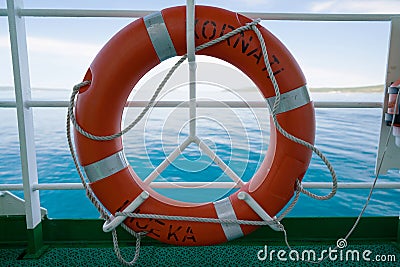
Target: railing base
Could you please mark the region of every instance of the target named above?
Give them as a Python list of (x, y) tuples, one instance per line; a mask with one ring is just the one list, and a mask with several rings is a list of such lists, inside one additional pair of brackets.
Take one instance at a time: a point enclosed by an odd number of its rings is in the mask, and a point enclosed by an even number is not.
[(27, 229), (26, 231), (28, 244), (26, 250), (21, 254), (19, 258), (22, 259), (39, 259), (42, 255), (48, 251), (49, 247), (49, 246), (44, 244), (43, 236), (42, 223), (40, 223), (33, 229)]

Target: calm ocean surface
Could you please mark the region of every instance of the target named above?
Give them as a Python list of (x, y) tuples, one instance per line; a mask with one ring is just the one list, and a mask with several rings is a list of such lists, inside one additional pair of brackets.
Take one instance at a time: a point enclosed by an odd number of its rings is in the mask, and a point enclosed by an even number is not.
[[(337, 171), (339, 182), (372, 182), (374, 178), (375, 161), (379, 136), (381, 109), (316, 109), (317, 127), (316, 144), (327, 156)], [(264, 154), (268, 143), (268, 130), (261, 130), (256, 120), (245, 120), (255, 116), (251, 111), (242, 109), (229, 110), (225, 113), (216, 109), (212, 110), (198, 109), (198, 136), (204, 140), (206, 144), (246, 181), (251, 178)], [(131, 164), (140, 177), (145, 178), (187, 135), (187, 109), (173, 109), (165, 108), (151, 111), (144, 122), (124, 139), (125, 152)], [(65, 133), (66, 108), (34, 108), (35, 128), (35, 140), (37, 155), (39, 182), (43, 183), (62, 182), (80, 182), (68, 150)], [(341, 189), (333, 199), (326, 201), (319, 201), (302, 196), (290, 216), (357, 216), (363, 205), (370, 190)], [(212, 164), (211, 160), (200, 152), (195, 145), (191, 145), (156, 181), (195, 181), (230, 181), (217, 167)], [(0, 109), (0, 183), (22, 183), (16, 117), (16, 111), (12, 108)], [(87, 199), (83, 190), (40, 191), (41, 205), (48, 209), (49, 217), (56, 218), (98, 218), (98, 213)], [(365, 214), (369, 216), (398, 216), (400, 208), (400, 190), (386, 190), (376, 189)], [(172, 198), (196, 202), (212, 201), (225, 195), (227, 190), (211, 190), (205, 193), (204, 189), (165, 189), (158, 191)], [(340, 100), (357, 100), (380, 101), (383, 96), (379, 93), (330, 93), (312, 94), (312, 99), (321, 101)], [(304, 181), (330, 181), (329, 173), (321, 161), (314, 156)], [(65, 90), (51, 91), (37, 90), (32, 95), (36, 99), (68, 100), (70, 91)], [(399, 171), (390, 171), (387, 175), (381, 176), (378, 181), (400, 181)], [(0, 99), (13, 99), (13, 92), (0, 90)], [(329, 190), (312, 190), (325, 195)], [(268, 120), (260, 122), (262, 127), (268, 126)], [(22, 196), (22, 191), (14, 191), (18, 196)], [(128, 120), (135, 114), (126, 114)]]

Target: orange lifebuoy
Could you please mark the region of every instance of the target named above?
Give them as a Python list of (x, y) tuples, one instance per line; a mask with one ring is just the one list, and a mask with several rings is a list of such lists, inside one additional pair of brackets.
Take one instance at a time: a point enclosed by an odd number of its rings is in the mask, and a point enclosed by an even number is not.
[[(389, 96), (388, 97), (388, 105), (387, 112), (385, 115), (385, 120), (387, 125), (389, 126), (393, 123), (394, 127), (400, 127), (400, 117), (398, 116), (399, 112), (399, 110), (398, 105), (396, 108), (396, 101), (400, 88), (400, 78), (393, 83), (389, 86), (388, 91)], [(394, 115), (394, 119), (393, 121), (393, 117)], [(396, 131), (398, 131), (397, 128)]]
[[(188, 203), (176, 201), (162, 196), (143, 183), (124, 158), (122, 142), (121, 137), (108, 141), (94, 141), (75, 131), (75, 142), (80, 163), (84, 167), (92, 189), (96, 196), (112, 215), (122, 210), (145, 190), (151, 195), (135, 212), (168, 215), (216, 218), (235, 218), (243, 220), (259, 220), (258, 215), (247, 205), (238, 199), (238, 193), (247, 192), (271, 216), (276, 215), (288, 202), (294, 194), (296, 179), (302, 179), (308, 167), (312, 151), (284, 137), (271, 125), (270, 145), (264, 160), (252, 179), (237, 192), (226, 198), (212, 203)], [(95, 135), (110, 135), (121, 131), (121, 118), (125, 103), (132, 89), (141, 77), (167, 57), (186, 54), (186, 11), (184, 6), (169, 8), (137, 20), (128, 25), (114, 36), (99, 53), (92, 63), (84, 79), (91, 80), (91, 84), (80, 89), (76, 104), (75, 116), (80, 126), (87, 131)], [(267, 45), (271, 60), (271, 65), (280, 88), (282, 102), (278, 110), (277, 118), (281, 126), (288, 132), (310, 143), (314, 143), (315, 129), (314, 107), (308, 96), (305, 78), (294, 58), (280, 41), (262, 26), (258, 25)], [(258, 227), (208, 223), (128, 218), (123, 222), (134, 231), (146, 231), (148, 236), (166, 243), (181, 245), (208, 245), (220, 243), (248, 234)], [(259, 41), (253, 31), (247, 31), (200, 51), (200, 54), (216, 57), (232, 64), (248, 75), (257, 86), (267, 100), (272, 101), (275, 94), (263, 60)], [(195, 42), (197, 46), (220, 36), (251, 21), (245, 16), (219, 8), (204, 6), (196, 6)]]

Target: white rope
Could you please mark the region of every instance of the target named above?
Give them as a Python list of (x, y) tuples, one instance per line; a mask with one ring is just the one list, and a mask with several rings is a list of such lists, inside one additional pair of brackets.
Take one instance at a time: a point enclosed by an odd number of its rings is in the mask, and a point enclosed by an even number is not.
[[(337, 181), (335, 172), (328, 160), (315, 146), (288, 133), (279, 124), (276, 117), (276, 112), (280, 103), (280, 91), (269, 61), (267, 50), (264, 40), (260, 32), (256, 26), (260, 21), (259, 19), (251, 22), (209, 42), (196, 47), (196, 52), (225, 40), (243, 31), (249, 30), (253, 30), (256, 34), (260, 42), (263, 55), (268, 74), (270, 78), (274, 88), (276, 96), (271, 115), (275, 126), (279, 132), (287, 138), (310, 149), (318, 155), (324, 162), (327, 166), (332, 176), (333, 187), (331, 193), (325, 196), (318, 196), (304, 189), (298, 179), (296, 182), (296, 194), (291, 204), (283, 211), (279, 217), (270, 222), (264, 221), (232, 220), (210, 218), (206, 218), (175, 216), (170, 216), (155, 214), (123, 213), (119, 212), (114, 216), (126, 216), (138, 218), (154, 218), (172, 220), (178, 220), (217, 223), (229, 223), (255, 225), (268, 225), (275, 224), (280, 230), (284, 232), (285, 244), (290, 248), (287, 238), (287, 234), (283, 226), (280, 222), (292, 209), (297, 202), (300, 192), (314, 198), (322, 200), (331, 198), (337, 192)], [(145, 115), (154, 104), (159, 94), (176, 69), (186, 60), (187, 55), (183, 55), (178, 61), (170, 70), (159, 85), (152, 97), (146, 106), (136, 118), (126, 128), (119, 132), (111, 135), (101, 136), (91, 134), (82, 128), (77, 122), (73, 111), (76, 96), (81, 88), (90, 84), (91, 81), (85, 81), (74, 86), (71, 96), (67, 116), (67, 135), (68, 143), (72, 158), (88, 197), (100, 213), (102, 218), (109, 220), (110, 217), (107, 211), (95, 196), (91, 189), (87, 184), (83, 174), (79, 166), (72, 142), (70, 123), (72, 123), (77, 131), (84, 136), (93, 140), (102, 141), (112, 140), (120, 137), (132, 129)], [(128, 262), (122, 256), (118, 244), (118, 240), (115, 228), (112, 233), (115, 254), (121, 263), (127, 266), (133, 266), (137, 261), (139, 257), (141, 236), (146, 232), (136, 233), (125, 225), (121, 225), (136, 238), (136, 248), (135, 255), (132, 261)]]
[(80, 90), (79, 89), (90, 84), (90, 81), (85, 81), (74, 86), (72, 96), (71, 94), (71, 99), (67, 114), (66, 130), (69, 149), (75, 166), (80, 178), (85, 190), (86, 194), (91, 201), (104, 219), (109, 219), (109, 215), (102, 205), (97, 199), (91, 189), (87, 184), (83, 174), (80, 168), (75, 152), (72, 142), (71, 133), (71, 114), (73, 114), (74, 101), (76, 93)]
[[(73, 114), (74, 101), (70, 101), (70, 104), (68, 108), (66, 128), (68, 144), (71, 155), (76, 169), (78, 173), (85, 190), (86, 194), (89, 199), (94, 205), (101, 215), (103, 219), (107, 220), (111, 219), (107, 211), (95, 196), (93, 192), (86, 182), (83, 174), (81, 170), (76, 156), (72, 142), (71, 133), (71, 114)], [(136, 238), (136, 244), (135, 255), (132, 261), (128, 262), (122, 256), (119, 248), (116, 230), (115, 228), (112, 232), (114, 250), (116, 255), (118, 259), (123, 265), (128, 266), (133, 266), (139, 258), (141, 237), (142, 235), (147, 234), (144, 232), (136, 233), (125, 225), (123, 224), (123, 228)], [(75, 96), (79, 90), (81, 88), (90, 84), (90, 81), (84, 81), (74, 86), (72, 96), (71, 94), (71, 99), (75, 99)]]
[[(111, 135), (103, 136), (94, 135), (88, 132), (81, 127), (77, 122), (74, 114), (72, 109), (69, 110), (69, 116), (75, 128), (78, 132), (84, 136), (93, 140), (100, 141), (106, 141), (115, 139), (120, 137), (131, 130), (145, 115), (148, 111), (154, 104), (156, 99), (163, 88), (172, 75), (175, 71), (182, 63), (187, 57), (187, 55), (183, 55), (179, 60), (170, 70), (165, 77), (156, 90), (149, 102), (146, 106), (136, 118), (136, 119), (131, 122), (127, 127), (120, 132)], [(85, 81), (73, 87), (73, 92), (70, 99), (69, 107), (74, 106), (75, 104), (75, 97), (81, 87), (90, 84), (90, 81)]]
[[(90, 133), (82, 128), (77, 122), (73, 113), (73, 109), (69, 109), (69, 118), (71, 119), (72, 123), (77, 131), (84, 136), (90, 139), (98, 141), (106, 141), (115, 139), (120, 137), (131, 130), (145, 115), (151, 107), (153, 107), (156, 99), (163, 88), (172, 75), (176, 70), (187, 58), (187, 54), (184, 54), (178, 61), (170, 70), (159, 85), (152, 97), (146, 106), (136, 118), (124, 129), (120, 132), (111, 135), (103, 136), (95, 135)], [(251, 29), (252, 26), (260, 22), (260, 20), (256, 20), (236, 29), (218, 38), (196, 47), (196, 52), (211, 46), (215, 44), (230, 38), (238, 33)], [(90, 81), (85, 81), (73, 87), (73, 92), (71, 96), (69, 106), (72, 107), (75, 105), (75, 98), (80, 88), (90, 83)]]
[(135, 247), (135, 254), (132, 260), (128, 262), (124, 258), (121, 253), (119, 246), (117, 234), (117, 231), (114, 229), (112, 232), (113, 243), (114, 251), (117, 257), (122, 264), (126, 266), (134, 266), (139, 258), (140, 254), (140, 250), (141, 246), (140, 247), (141, 237), (147, 233), (143, 232), (139, 233), (138, 234), (134, 232), (123, 224), (124, 228), (125, 229), (129, 229), (130, 234), (132, 232), (136, 234), (137, 234), (136, 240)]
[[(356, 228), (357, 227), (360, 220), (369, 204), (378, 179), (379, 175), (387, 150), (389, 146), (389, 142), (391, 134), (393, 129), (394, 123), (396, 117), (395, 113), (392, 118), (391, 126), (390, 127), (385, 144), (384, 150), (383, 150), (381, 159), (378, 164), (375, 177), (372, 185), (369, 192), (367, 199), (364, 204), (362, 209), (353, 225), (348, 232), (344, 238), (339, 239), (347, 242), (347, 240)], [(398, 105), (400, 102), (399, 103), (400, 89), (397, 94), (396, 100), (395, 103), (395, 110), (396, 110), (400, 109)], [(328, 256), (328, 255), (322, 259), (317, 262), (312, 262), (315, 263), (320, 263), (325, 260)], [(333, 250), (335, 250), (339, 248), (338, 246), (338, 242)]]
[[(75, 98), (81, 88), (85, 86), (90, 85), (91, 81), (84, 81), (74, 86), (70, 99), (67, 115), (67, 122), (66, 129), (69, 149), (79, 176), (89, 199), (94, 205), (104, 219), (109, 221), (110, 217), (107, 211), (95, 196), (91, 189), (87, 184), (83, 174), (80, 168), (72, 142), (70, 124), (72, 123), (77, 131), (84, 136), (93, 140), (102, 141), (112, 140), (120, 137), (132, 129), (145, 115), (154, 104), (157, 97), (167, 82), (175, 71), (186, 59), (188, 55), (183, 55), (178, 61), (170, 70), (159, 85), (149, 102), (146, 106), (136, 118), (136, 119), (125, 128), (121, 132), (106, 136), (100, 136), (94, 135), (84, 130), (77, 122), (73, 110), (75, 106)], [(131, 266), (135, 265), (139, 257), (141, 236), (147, 233), (143, 232), (137, 233), (122, 223), (122, 227), (136, 238), (136, 246), (134, 258), (129, 262), (124, 259), (119, 248), (117, 234), (115, 228), (112, 232), (114, 251), (119, 261), (126, 266)], [(248, 30), (254, 25), (258, 23), (261, 20), (255, 20), (220, 37), (202, 45), (196, 47), (196, 52), (225, 40), (243, 31)], [(283, 227), (277, 220), (275, 223), (283, 228)]]
[(324, 196), (319, 196), (305, 189), (299, 183), (299, 190), (303, 193), (315, 199), (322, 200), (326, 200), (332, 198), (336, 194), (337, 190), (337, 176), (332, 165), (319, 149), (314, 146), (314, 145), (294, 136), (281, 127), (278, 121), (276, 116), (277, 112), (280, 102), (280, 93), (279, 86), (276, 80), (268, 58), (268, 54), (265, 42), (263, 37), (260, 31), (256, 26), (252, 26), (252, 29), (256, 34), (260, 42), (264, 60), (267, 70), (269, 76), (271, 80), (276, 95), (273, 107), (271, 113), (273, 120), (274, 125), (279, 132), (288, 139), (308, 148), (321, 158), (329, 170), (332, 178), (332, 189), (330, 193)]
[(295, 195), (292, 202), (291, 203), (277, 218), (278, 221), (281, 221), (294, 207), (296, 205), (300, 195), (301, 191), (300, 192), (301, 183), (297, 178), (296, 182), (296, 186)]
[(246, 220), (230, 219), (208, 218), (202, 217), (180, 216), (163, 215), (157, 214), (146, 214), (127, 212), (117, 212), (114, 216), (125, 216), (134, 218), (145, 219), (152, 219), (178, 221), (203, 222), (201, 223), (235, 224), (248, 225), (257, 226), (274, 225), (281, 229), (282, 229), (282, 226), (278, 220), (274, 219), (271, 221), (260, 221)]

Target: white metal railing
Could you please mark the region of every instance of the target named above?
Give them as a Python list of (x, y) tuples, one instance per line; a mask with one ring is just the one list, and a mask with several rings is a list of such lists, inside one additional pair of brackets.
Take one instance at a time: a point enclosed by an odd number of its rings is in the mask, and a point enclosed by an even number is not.
[[(284, 20), (307, 21), (360, 21), (364, 22), (369, 21), (391, 21), (393, 17), (398, 16), (393, 14), (320, 14), (298, 13), (283, 13), (249, 12), (239, 12), (242, 14), (251, 18), (259, 18), (263, 20)], [(111, 18), (133, 18), (142, 17), (155, 12), (159, 10), (93, 10), (85, 9), (87, 10), (75, 9), (21, 9), (16, 12), (20, 17), (85, 17), (90, 18), (94, 17)], [(7, 9), (0, 9), (0, 16), (7, 16)]]
[[(65, 9), (23, 9), (22, 0), (7, 0), (7, 9), (0, 9), (0, 16), (8, 16), (14, 75), (14, 84), (16, 95), (16, 101), (0, 101), (0, 108), (16, 108), (18, 116), (18, 127), (21, 153), (22, 173), (23, 184), (0, 184), (0, 190), (24, 190), (24, 196), (26, 204), (27, 229), (33, 229), (40, 221), (40, 209), (39, 190), (79, 190), (84, 188), (80, 183), (38, 183), (34, 142), (32, 108), (42, 107), (47, 108), (64, 108), (68, 106), (68, 101), (55, 101), (31, 100), (30, 93), (29, 70), (24, 17), (93, 17), (126, 18), (141, 17), (154, 12), (146, 10), (87, 10)], [(400, 28), (400, 16), (387, 14), (327, 14), (279, 13), (255, 13), (241, 12), (251, 18), (260, 18), (264, 20), (326, 21), (386, 21), (391, 22), (392, 36), (388, 53), (394, 55), (395, 59), (389, 59), (388, 69), (397, 63), (390, 62), (398, 59), (395, 49), (399, 42), (394, 40), (398, 33), (393, 34), (393, 29)], [(227, 188), (237, 187), (236, 182), (219, 182), (215, 183), (183, 182), (168, 183), (164, 182), (150, 182), (154, 188), (170, 188), (176, 186), (192, 187)], [(315, 102), (316, 108), (385, 108), (386, 103), (374, 102)], [(228, 101), (221, 103), (210, 101), (196, 101), (196, 107), (226, 107), (239, 108), (250, 107), (257, 108), (266, 106), (265, 102), (253, 102), (245, 103), (238, 101)], [(155, 107), (190, 107), (190, 102), (180, 101), (158, 101)], [(372, 183), (360, 183), (339, 183), (338, 187), (344, 189), (364, 189), (372, 187)], [(305, 188), (331, 189), (331, 183), (317, 182), (318, 183), (303, 182)], [(400, 189), (400, 182), (390, 182), (385, 183), (377, 183), (376, 188), (389, 189)], [(148, 101), (136, 101), (127, 103), (127, 107), (144, 107)], [(387, 81), (393, 80), (394, 73), (388, 73)]]
[[(150, 186), (157, 189), (180, 188), (184, 187), (188, 189), (201, 188), (213, 189), (236, 188), (240, 188), (240, 185), (234, 182), (151, 182)], [(79, 190), (84, 189), (82, 183), (41, 183), (32, 185), (32, 190)], [(373, 184), (368, 182), (341, 182), (337, 184), (339, 189), (370, 189)], [(303, 188), (314, 189), (332, 189), (332, 182), (302, 182)], [(376, 189), (400, 189), (400, 182), (378, 182), (375, 186)], [(11, 190), (23, 190), (23, 184), (0, 184), (0, 191)]]
[[(200, 100), (196, 102), (196, 108), (241, 108), (266, 108), (266, 102), (260, 101), (249, 101), (245, 102), (241, 101), (210, 101)], [(314, 101), (314, 106), (317, 108), (382, 108), (384, 103), (380, 102), (336, 101)], [(28, 107), (48, 107), (52, 108), (61, 107), (68, 107), (69, 103), (68, 101), (37, 100), (31, 100), (24, 103)], [(184, 108), (189, 108), (189, 101), (159, 101), (155, 103), (154, 107), (160, 107), (169, 108), (173, 107)], [(149, 101), (128, 101), (126, 104), (127, 107), (146, 107)], [(0, 101), (0, 108), (16, 108), (16, 101)]]

